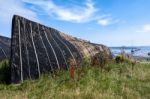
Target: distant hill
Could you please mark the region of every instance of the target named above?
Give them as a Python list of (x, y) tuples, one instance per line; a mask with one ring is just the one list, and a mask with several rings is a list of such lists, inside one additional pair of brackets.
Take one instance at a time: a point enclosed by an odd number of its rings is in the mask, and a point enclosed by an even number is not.
[(6, 59), (10, 57), (10, 51), (11, 39), (7, 37), (1, 36), (0, 37), (0, 61), (3, 61), (1, 60)]

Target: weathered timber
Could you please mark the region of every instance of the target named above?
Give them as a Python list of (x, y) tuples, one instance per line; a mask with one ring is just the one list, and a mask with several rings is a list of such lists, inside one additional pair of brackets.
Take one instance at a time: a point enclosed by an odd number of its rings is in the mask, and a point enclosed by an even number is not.
[(27, 79), (35, 79), (40, 78), (41, 74), (49, 72), (53, 73), (57, 70), (64, 69), (69, 69), (69, 59), (72, 58), (75, 64), (75, 65), (77, 69), (79, 65), (82, 61), (83, 57), (87, 56), (89, 57), (93, 57), (96, 53), (104, 51), (111, 57), (111, 53), (109, 49), (106, 46), (98, 44), (91, 43), (87, 41), (70, 36), (63, 33), (53, 28), (47, 27), (38, 23), (29, 20), (19, 16), (15, 15), (13, 18), (12, 25), (12, 30), (11, 51), (11, 62), (10, 60), (11, 66), (11, 79), (12, 83), (18, 83), (22, 82)]
[(0, 61), (7, 59), (9, 59), (10, 55), (10, 43), (11, 45), (10, 40), (11, 42), (10, 38), (5, 37), (1, 36), (0, 37)]

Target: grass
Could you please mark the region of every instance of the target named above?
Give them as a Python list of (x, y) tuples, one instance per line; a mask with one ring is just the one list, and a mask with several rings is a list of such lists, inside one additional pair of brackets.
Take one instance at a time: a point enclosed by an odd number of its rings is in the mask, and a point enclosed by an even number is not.
[(7, 60), (2, 60), (4, 61), (0, 62), (0, 83), (2, 83), (9, 84), (10, 82), (10, 74), (11, 76), (10, 72), (11, 70), (9, 69), (11, 69), (9, 65), (9, 61)]
[(25, 81), (24, 83), (17, 85), (13, 84), (9, 85), (4, 84), (0, 84), (0, 99), (30, 99), (150, 99), (150, 64), (136, 64), (133, 69), (130, 64), (125, 63), (121, 64), (117, 64), (113, 62), (112, 62), (107, 65), (111, 68), (109, 72), (104, 70), (102, 71), (98, 68), (89, 66), (85, 66), (82, 70), (81, 76), (79, 81), (77, 81), (77, 74), (75, 75), (75, 79), (70, 79), (68, 71), (61, 71), (56, 75), (58, 76), (53, 77), (49, 74), (42, 75), (39, 80)]

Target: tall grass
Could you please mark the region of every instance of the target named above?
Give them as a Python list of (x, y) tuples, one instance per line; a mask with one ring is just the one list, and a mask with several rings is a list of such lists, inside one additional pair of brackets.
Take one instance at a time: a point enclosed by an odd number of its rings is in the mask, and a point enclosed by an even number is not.
[(7, 60), (2, 60), (4, 61), (0, 62), (0, 83), (2, 83), (9, 84), (10, 82), (11, 70), (10, 71), (9, 61)]
[(108, 64), (110, 68), (109, 72), (105, 70), (101, 71), (101, 69), (100, 68), (91, 66), (85, 60), (85, 64), (89, 66), (81, 66), (83, 67), (81, 71), (80, 78), (80, 80), (77, 79), (78, 73), (75, 73), (75, 77), (74, 80), (70, 79), (70, 76), (68, 71), (64, 71), (64, 70), (60, 71), (57, 76), (54, 77), (49, 74), (41, 75), (43, 76), (39, 79), (31, 81), (26, 81), (23, 83), (19, 85), (12, 84), (10, 85), (0, 84), (0, 99), (10, 99), (8, 98), (17, 99), (28, 99), (26, 98), (33, 99), (150, 99), (150, 64), (136, 64), (132, 70), (132, 64), (127, 63), (117, 64), (113, 61)]

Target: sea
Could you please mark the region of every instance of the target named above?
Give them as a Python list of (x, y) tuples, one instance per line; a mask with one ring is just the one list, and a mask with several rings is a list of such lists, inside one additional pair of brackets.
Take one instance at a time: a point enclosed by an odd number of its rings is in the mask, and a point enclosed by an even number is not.
[(136, 46), (132, 47), (128, 47), (122, 46), (124, 47), (110, 47), (111, 51), (114, 56), (117, 56), (119, 54), (123, 51), (126, 53), (131, 54), (134, 56), (146, 57), (150, 57), (148, 54), (149, 53), (150, 55), (150, 46), (138, 46), (134, 47)]

